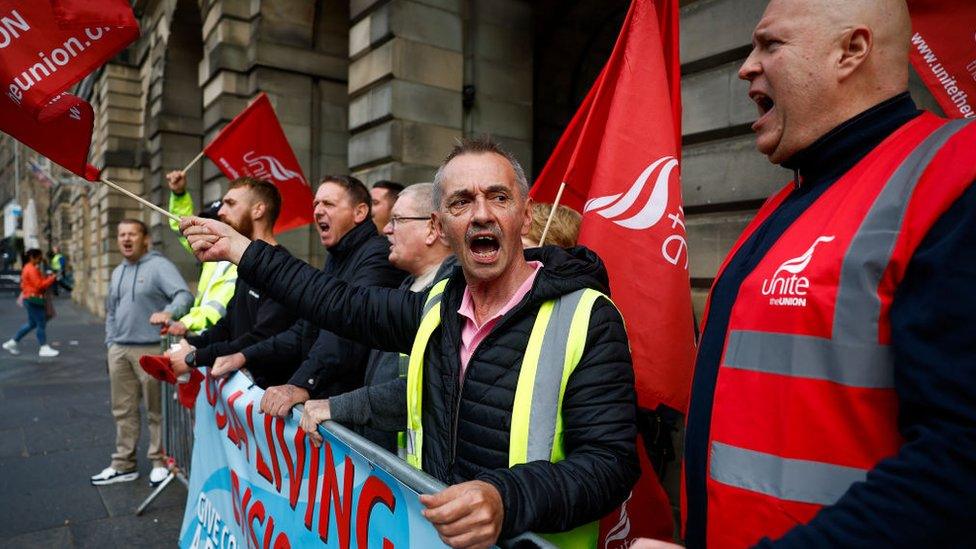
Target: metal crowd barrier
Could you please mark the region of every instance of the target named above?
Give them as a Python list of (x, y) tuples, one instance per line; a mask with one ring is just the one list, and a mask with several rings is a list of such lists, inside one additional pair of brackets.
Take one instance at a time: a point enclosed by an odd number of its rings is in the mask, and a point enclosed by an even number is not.
[[(182, 406), (177, 399), (177, 391), (176, 386), (161, 381), (161, 404), (162, 416), (161, 423), (163, 450), (169, 471), (167, 476), (149, 495), (139, 506), (135, 512), (137, 516), (142, 514), (148, 507), (166, 488), (175, 478), (188, 487), (193, 445), (193, 428), (194, 422), (193, 411)], [(167, 335), (162, 338), (161, 349), (165, 351), (178, 339)]]
[[(161, 383), (163, 449), (170, 472), (137, 509), (135, 515), (141, 515), (146, 509), (166, 488), (176, 478), (188, 488), (193, 445), (193, 412), (182, 406), (177, 399), (176, 387), (168, 383)], [(436, 493), (446, 488), (445, 484), (420, 470), (416, 469), (403, 460), (335, 421), (327, 421), (321, 426), (373, 463), (383, 469), (415, 491), (422, 494)], [(526, 533), (510, 539), (499, 541), (498, 546), (504, 549), (557, 549), (554, 545), (534, 533)], [(166, 351), (176, 339), (164, 335), (161, 348)], [(304, 412), (304, 406), (300, 404), (293, 409), (299, 418)], [(242, 370), (241, 374), (254, 381), (246, 370)]]

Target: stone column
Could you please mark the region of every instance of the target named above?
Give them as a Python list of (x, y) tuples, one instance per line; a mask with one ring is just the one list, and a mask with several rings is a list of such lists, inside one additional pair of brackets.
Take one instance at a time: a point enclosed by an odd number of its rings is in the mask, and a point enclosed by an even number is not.
[(350, 134), (348, 152), (349, 164), (353, 174), (369, 184), (383, 178), (408, 184), (431, 180), (436, 167), (462, 133), (463, 38), (460, 0), (395, 0), (388, 2), (373, 0), (352, 0), (350, 10), (353, 25), (349, 34), (349, 122)]
[[(313, 186), (323, 172), (345, 172), (347, 96), (345, 92), (348, 61), (348, 2), (337, 0), (220, 0), (204, 2), (204, 56), (199, 66), (198, 81), (203, 90), (203, 122), (204, 142), (208, 142), (261, 91), (266, 92), (308, 180)], [(315, 264), (321, 264), (322, 250), (310, 228), (302, 228), (280, 236), (279, 240), (294, 254)], [(211, 162), (203, 166), (203, 200), (218, 199), (226, 187), (226, 179)]]

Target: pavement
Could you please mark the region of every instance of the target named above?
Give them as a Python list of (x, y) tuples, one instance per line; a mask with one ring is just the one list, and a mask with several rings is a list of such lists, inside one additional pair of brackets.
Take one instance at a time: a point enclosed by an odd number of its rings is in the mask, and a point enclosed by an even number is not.
[[(177, 543), (187, 492), (180, 482), (172, 482), (142, 516), (135, 516), (135, 510), (149, 494), (148, 475), (151, 466), (146, 459), (147, 431), (144, 418), (139, 451), (139, 480), (101, 487), (90, 486), (89, 477), (109, 465), (116, 432), (110, 409), (103, 321), (63, 296), (56, 301), (57, 316), (47, 324), (48, 344), (62, 352), (58, 358), (38, 358), (38, 343), (32, 332), (20, 342), (21, 354), (15, 357), (0, 349), (0, 543), (0, 547), (172, 547)], [(0, 297), (0, 340), (7, 341), (26, 320), (26, 312), (17, 306), (13, 297)]]

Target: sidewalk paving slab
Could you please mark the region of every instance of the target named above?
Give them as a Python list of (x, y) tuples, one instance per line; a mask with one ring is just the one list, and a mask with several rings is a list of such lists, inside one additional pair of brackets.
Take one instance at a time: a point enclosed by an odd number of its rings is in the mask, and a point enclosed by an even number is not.
[[(21, 355), (14, 356), (0, 350), (0, 466), (0, 547), (172, 547), (177, 543), (187, 490), (178, 482), (171, 483), (142, 516), (134, 516), (135, 509), (151, 491), (147, 481), (150, 465), (145, 457), (148, 435), (144, 420), (138, 455), (140, 478), (132, 482), (98, 487), (90, 486), (89, 477), (109, 465), (115, 438), (115, 428), (110, 409), (103, 322), (63, 296), (56, 301), (57, 315), (47, 326), (48, 342), (62, 354), (55, 358), (37, 358), (37, 340), (31, 333), (21, 341)], [(0, 302), (0, 340), (7, 341), (27, 317), (11, 297), (1, 297)]]

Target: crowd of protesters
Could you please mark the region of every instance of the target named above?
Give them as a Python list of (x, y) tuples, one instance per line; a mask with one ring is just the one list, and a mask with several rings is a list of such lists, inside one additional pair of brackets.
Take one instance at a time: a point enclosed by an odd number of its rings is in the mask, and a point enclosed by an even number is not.
[[(123, 261), (111, 275), (106, 330), (118, 448), (109, 467), (91, 478), (93, 485), (135, 480), (140, 396), (149, 414), (151, 483), (165, 476), (159, 444), (159, 386), (137, 366), (138, 356), (157, 352), (160, 325), (184, 339), (167, 353), (176, 375), (204, 366), (219, 377), (244, 368), (265, 391), (260, 410), (280, 418), (304, 402), (301, 428), (319, 445), (318, 424), (336, 419), (448, 485), (441, 493), (421, 496), (423, 514), (451, 547), (483, 547), (530, 530), (563, 547), (595, 547), (599, 519), (626, 500), (641, 473), (635, 441), (638, 427), (633, 370), (625, 323), (610, 298), (608, 275), (599, 256), (576, 244), (581, 215), (565, 207), (531, 203), (527, 177), (515, 157), (488, 137), (458, 142), (428, 183), (377, 182), (370, 189), (352, 175), (325, 175), (314, 190), (314, 225), (329, 256), (321, 269), (305, 264), (276, 242), (273, 229), (282, 201), (274, 184), (247, 177), (231, 181), (222, 200), (194, 218), (183, 173), (169, 173), (170, 209), (180, 214), (184, 246), (203, 263), (196, 301), (170, 261), (149, 250), (149, 231), (141, 221), (126, 218), (116, 228)], [(795, 170), (795, 181), (766, 203), (734, 248), (714, 284), (699, 345), (684, 451), (685, 540), (691, 546), (919, 546), (964, 542), (976, 495), (976, 381), (971, 327), (976, 320), (972, 290), (976, 218), (976, 127), (919, 111), (907, 94), (908, 16), (904, 1), (773, 0), (755, 32), (752, 53), (739, 71), (759, 109), (758, 147), (772, 162)], [(41, 251), (29, 250), (22, 293), (29, 320), (3, 348), (18, 353), (18, 341), (34, 328), (45, 356), (45, 293), (57, 277), (41, 273)], [(808, 279), (823, 286), (805, 293), (805, 308), (775, 308), (775, 300), (757, 299), (766, 267), (772, 277), (800, 257)], [(671, 545), (642, 539), (642, 547)]]

